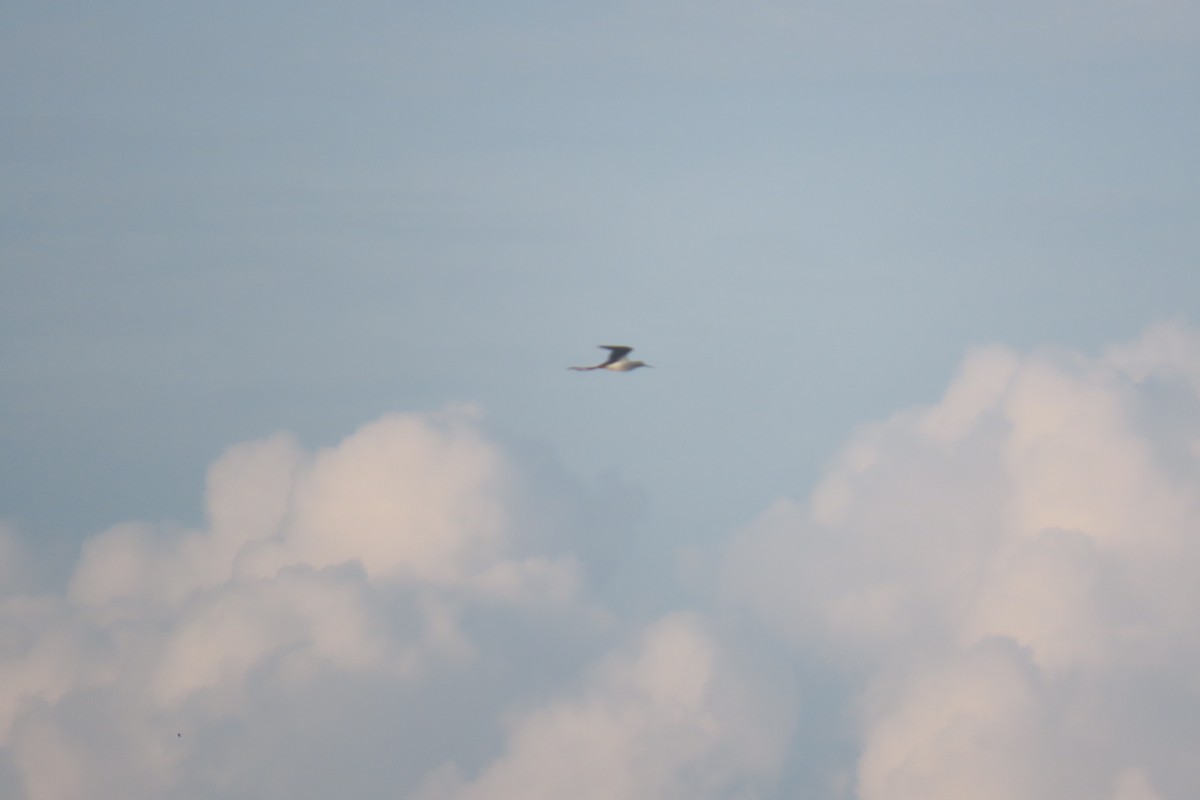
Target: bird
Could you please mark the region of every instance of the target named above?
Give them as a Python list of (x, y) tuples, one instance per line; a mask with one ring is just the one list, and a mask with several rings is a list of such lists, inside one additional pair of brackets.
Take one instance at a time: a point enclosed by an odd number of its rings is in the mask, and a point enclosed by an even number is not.
[(601, 345), (599, 348), (609, 350), (609, 356), (607, 360), (594, 366), (575, 366), (569, 367), (570, 370), (579, 371), (588, 371), (600, 369), (619, 372), (631, 371), (640, 367), (648, 367), (653, 366), (639, 360), (632, 360), (626, 357), (634, 348), (626, 346), (619, 346)]

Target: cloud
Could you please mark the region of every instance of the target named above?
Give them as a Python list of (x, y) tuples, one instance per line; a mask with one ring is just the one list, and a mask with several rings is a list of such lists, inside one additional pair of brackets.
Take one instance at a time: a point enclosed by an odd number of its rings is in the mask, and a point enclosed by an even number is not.
[[(21, 550), (17, 535), (0, 528), (0, 546), (7, 568), (0, 604), (0, 743), (11, 764), (7, 797), (156, 797), (181, 788), (181, 775), (190, 774), (199, 785), (220, 788), (219, 773), (198, 768), (190, 745), (217, 727), (246, 723), (255, 710), (263, 711), (267, 730), (279, 724), (263, 704), (315, 702), (334, 687), (374, 686), (394, 703), (440, 672), (462, 670), (478, 656), (469, 628), (481, 614), (504, 626), (514, 615), (595, 632), (604, 629), (603, 617), (581, 598), (583, 569), (571, 555), (542, 547), (530, 481), (480, 429), (477, 411), (466, 407), (431, 414), (395, 414), (366, 425), (337, 445), (309, 453), (286, 434), (236, 446), (210, 468), (206, 527), (198, 530), (140, 523), (123, 523), (86, 541), (64, 594), (36, 594), (21, 585), (8, 557)], [(278, 750), (257, 753), (268, 765)]]
[(528, 578), (564, 596), (572, 591), (574, 567), (567, 559), (553, 564), (538, 556), (527, 562), (506, 557), (521, 545), (514, 509), (518, 504), (518, 479), (497, 446), (482, 438), (472, 425), (475, 410), (463, 408), (432, 415), (393, 415), (369, 424), (339, 444), (308, 455), (286, 434), (235, 447), (211, 468), (208, 493), (210, 529), (165, 537), (152, 526), (121, 525), (89, 541), (71, 583), (70, 598), (91, 605), (139, 599), (173, 603), (199, 589), (237, 577), (268, 577), (291, 563), (319, 568), (356, 561), (370, 580), (407, 579), (432, 587), (519, 597)]
[(452, 764), (433, 776), (421, 800), (492, 800), (576, 797), (605, 799), (722, 797), (762, 782), (769, 786), (781, 762), (789, 716), (778, 702), (780, 687), (756, 682), (709, 626), (695, 613), (677, 613), (649, 625), (633, 645), (611, 655), (591, 670), (579, 691), (515, 717), (509, 726), (504, 753), (468, 782)]
[(1163, 325), (1097, 358), (1053, 350), (1024, 355), (997, 346), (972, 353), (938, 404), (901, 413), (857, 432), (806, 504), (780, 502), (739, 534), (726, 562), (725, 588), (731, 601), (760, 619), (799, 654), (818, 655), (839, 677), (859, 720), (858, 796), (864, 800), (975, 797), (1183, 797), (1200, 785), (1193, 755), (1200, 742), (1200, 687), (1194, 678), (1200, 659), (1200, 630), (1193, 624), (1200, 593), (1194, 577), (1200, 564), (1197, 426), (1200, 422), (1200, 334), (1182, 325)]
[[(484, 434), (478, 410), (461, 406), (429, 414), (395, 414), (370, 422), (334, 446), (309, 452), (286, 433), (232, 447), (209, 469), (205, 525), (197, 530), (129, 521), (88, 538), (63, 592), (35, 593), (10, 569), (0, 594), (0, 793), (26, 800), (182, 797), (293, 798), (334, 796), (429, 797), (709, 797), (770, 785), (782, 761), (793, 715), (786, 681), (711, 620), (691, 611), (671, 614), (643, 628), (614, 619), (589, 596), (584, 567), (570, 551), (596, 528), (571, 529), (596, 502), (544, 460), (533, 471)], [(0, 528), (0, 555), (17, 556), (24, 547), (17, 533)], [(606, 564), (606, 548), (582, 547)]]
[(1170, 323), (1096, 356), (1049, 349), (1026, 354), (994, 346), (971, 352), (939, 401), (859, 428), (804, 503), (781, 500), (734, 534), (719, 571), (720, 604), (709, 611), (679, 610), (654, 619), (603, 609), (587, 577), (613, 554), (592, 542), (596, 499), (545, 459), (520, 458), (486, 435), (477, 409), (384, 416), (330, 447), (310, 451), (286, 434), (234, 446), (210, 468), (202, 528), (127, 522), (87, 539), (64, 591), (39, 592), (26, 569), (32, 550), (17, 530), (0, 527), (0, 793), (26, 800), (115, 797), (305, 798), (338, 795), (456, 800), (555, 797), (647, 798), (808, 796), (868, 800), (1087, 797), (1150, 800), (1192, 796), (1200, 778), (1193, 754), (1200, 745), (1200, 631), (1194, 623), (1200, 543), (1200, 331)]

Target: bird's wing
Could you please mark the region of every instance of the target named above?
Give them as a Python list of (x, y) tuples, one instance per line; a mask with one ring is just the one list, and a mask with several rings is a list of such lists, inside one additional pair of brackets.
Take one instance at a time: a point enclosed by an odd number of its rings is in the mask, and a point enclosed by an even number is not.
[(613, 363), (626, 357), (634, 349), (626, 346), (615, 346), (601, 345), (600, 348), (609, 350), (610, 354), (608, 359), (601, 366)]

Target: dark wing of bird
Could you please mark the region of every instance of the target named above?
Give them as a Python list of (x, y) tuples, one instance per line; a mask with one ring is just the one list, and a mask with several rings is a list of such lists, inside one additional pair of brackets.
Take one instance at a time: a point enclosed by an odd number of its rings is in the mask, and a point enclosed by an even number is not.
[(622, 359), (632, 352), (633, 348), (625, 346), (615, 346), (601, 345), (600, 348), (610, 350), (609, 357), (601, 366), (613, 363)]

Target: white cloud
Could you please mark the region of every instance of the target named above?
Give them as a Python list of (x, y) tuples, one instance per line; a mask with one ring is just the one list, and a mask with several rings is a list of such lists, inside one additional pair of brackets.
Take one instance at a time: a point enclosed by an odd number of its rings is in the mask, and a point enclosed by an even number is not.
[(860, 797), (912, 800), (919, 798), (1031, 798), (1049, 796), (1043, 786), (1057, 783), (1054, 773), (1059, 750), (1053, 746), (1053, 711), (1035, 671), (1019, 649), (1002, 639), (982, 642), (947, 662), (923, 663), (898, 679), (898, 686), (880, 689), (868, 713), (871, 721), (859, 770)]
[(1062, 351), (1023, 355), (998, 347), (972, 353), (940, 402), (860, 430), (807, 504), (780, 503), (740, 533), (730, 554), (725, 577), (728, 596), (754, 613), (801, 653), (820, 652), (860, 702), (862, 743), (857, 789), (862, 800), (885, 798), (1187, 796), (1200, 785), (1193, 755), (1200, 743), (1200, 684), (1195, 679), (1200, 643), (1193, 610), (1200, 607), (1200, 495), (1195, 481), (1200, 453), (1171, 442), (1170, 431), (1189, 435), (1200, 423), (1200, 336), (1183, 326), (1167, 324), (1096, 359)]
[(312, 671), (314, 661), (341, 670), (382, 669), (403, 677), (411, 675), (423, 653), (437, 652), (429, 641), (399, 642), (358, 571), (352, 569), (284, 569), (268, 580), (238, 581), (191, 603), (172, 622), (172, 630), (165, 638), (149, 688), (158, 707), (173, 708), (198, 691), (238, 689), (250, 671), (274, 655), (278, 660), (274, 667), (281, 680)]
[(723, 797), (772, 780), (781, 760), (790, 714), (780, 699), (780, 687), (760, 682), (728, 653), (726, 647), (697, 615), (683, 613), (667, 616), (644, 631), (634, 646), (611, 655), (590, 672), (583, 687), (574, 694), (515, 717), (509, 727), (504, 754), (467, 782), (451, 764), (431, 778), (422, 800), (531, 800), (568, 797), (605, 799)]
[[(185, 772), (209, 788), (221, 786), (220, 771), (204, 770), (188, 759), (189, 744), (212, 729), (242, 721), (265, 702), (304, 703), (348, 678), (378, 684), (382, 697), (395, 697), (444, 670), (463, 669), (476, 652), (464, 620), (480, 608), (504, 625), (504, 615), (535, 608), (544, 620), (558, 615), (582, 630), (596, 629), (597, 615), (580, 604), (581, 571), (572, 557), (545, 550), (522, 527), (536, 506), (518, 469), (480, 430), (476, 410), (456, 408), (434, 414), (396, 414), (370, 423), (336, 446), (308, 454), (286, 434), (234, 447), (210, 470), (207, 503), (209, 524), (199, 531), (138, 523), (121, 524), (86, 541), (64, 596), (30, 594), (8, 575), (0, 604), (0, 739), (27, 798), (158, 797), (168, 790), (195, 797), (178, 783)], [(0, 556), (19, 551), (17, 536), (0, 529)], [(21, 796), (15, 786), (2, 787), (8, 796)]]
[[(35, 595), (12, 588), (0, 609), (0, 792), (29, 800), (114, 797), (320, 797), (356, 788), (360, 796), (405, 797), (422, 787), (430, 797), (712, 797), (770, 783), (782, 760), (792, 713), (778, 686), (696, 613), (670, 614), (623, 645), (621, 629), (583, 597), (580, 566), (551, 540), (575, 542), (579, 532), (549, 529), (580, 514), (539, 496), (533, 480), (480, 431), (476, 410), (459, 408), (433, 414), (396, 414), (366, 425), (334, 447), (309, 453), (286, 434), (236, 446), (213, 465), (208, 477), (207, 526), (198, 530), (140, 523), (121, 524), (86, 541), (64, 595)], [(0, 544), (15, 550), (20, 538), (1, 530)]]
[(340, 793), (445, 800), (563, 797), (641, 798), (815, 796), (870, 800), (1087, 797), (1150, 800), (1190, 797), (1199, 785), (1200, 631), (1194, 624), (1200, 562), (1200, 333), (1169, 324), (1100, 356), (987, 348), (971, 354), (939, 402), (860, 429), (806, 503), (780, 501), (737, 534), (723, 566), (723, 615), (677, 612), (633, 632), (590, 602), (574, 550), (587, 551), (589, 497), (568, 479), (531, 473), (485, 435), (472, 408), (383, 417), (329, 448), (309, 452), (286, 434), (233, 447), (209, 470), (206, 524), (199, 530), (131, 522), (88, 539), (64, 594), (37, 594), (23, 572), (28, 546), (14, 529), (0, 532), (0, 793), (28, 800), (106, 797), (322, 797)]
[(286, 435), (235, 447), (211, 468), (208, 501), (210, 529), (167, 535), (151, 525), (123, 524), (89, 541), (70, 585), (70, 598), (85, 605), (138, 600), (174, 604), (196, 590), (240, 577), (270, 577), (289, 564), (302, 564), (317, 568), (357, 561), (371, 580), (408, 579), (428, 586), (488, 593), (507, 592), (518, 601), (528, 587), (517, 575), (532, 576), (561, 595), (572, 592), (577, 569), (569, 559), (551, 561), (539, 553), (528, 564), (518, 554), (524, 544), (513, 510), (521, 503), (517, 475), (496, 446), (480, 436), (473, 424), (478, 412), (470, 408), (458, 408), (437, 414), (388, 416), (369, 424), (336, 446), (307, 455)]

